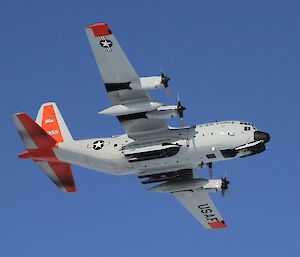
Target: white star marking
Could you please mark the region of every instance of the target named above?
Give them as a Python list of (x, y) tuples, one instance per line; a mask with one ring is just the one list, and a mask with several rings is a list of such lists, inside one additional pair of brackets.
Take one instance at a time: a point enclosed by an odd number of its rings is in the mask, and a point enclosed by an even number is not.
[(93, 146), (95, 150), (96, 149), (97, 150), (102, 148), (104, 144), (102, 143), (104, 142), (98, 141), (96, 143), (95, 142)]
[(106, 41), (102, 41), (102, 46), (105, 47), (110, 47), (110, 46), (109, 42), (105, 40)]

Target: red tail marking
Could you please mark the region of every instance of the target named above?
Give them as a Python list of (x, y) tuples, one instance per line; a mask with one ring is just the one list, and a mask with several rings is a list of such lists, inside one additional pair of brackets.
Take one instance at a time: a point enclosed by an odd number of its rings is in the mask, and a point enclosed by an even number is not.
[(71, 168), (69, 164), (61, 162), (57, 162), (53, 163), (54, 162), (48, 162), (48, 163), (55, 173), (56, 175), (62, 183), (63, 187), (65, 188), (67, 192), (74, 192), (76, 191), (76, 187), (73, 176)]
[(53, 151), (52, 147), (46, 147), (46, 148), (28, 149), (27, 150), (25, 153), (19, 154), (19, 158), (21, 159), (30, 158), (35, 161), (55, 162), (61, 162), (55, 155)]
[(48, 106), (44, 106), (43, 112), (42, 123), (42, 127), (51, 137), (55, 139), (55, 141), (59, 143), (62, 142), (63, 142), (63, 138), (61, 132), (56, 115), (54, 109), (53, 105), (46, 105)]
[(37, 124), (25, 113), (20, 113), (19, 115), (18, 113), (18, 118), (23, 125), (27, 132), (34, 142), (38, 148), (42, 148), (46, 147), (55, 146), (57, 142), (50, 136)]
[(104, 23), (97, 23), (99, 24), (94, 24), (87, 27), (87, 28), (91, 28), (93, 32), (95, 37), (106, 36), (111, 35), (109, 34), (113, 34), (112, 33), (108, 25)]
[[(68, 192), (76, 192), (76, 187), (71, 168), (69, 164), (62, 162), (57, 158), (53, 150), (53, 147), (56, 147), (57, 143), (56, 139), (48, 134), (25, 113), (18, 114), (18, 118), (33, 141), (38, 148), (34, 149), (27, 149), (26, 152), (19, 155), (19, 158), (30, 158), (34, 161), (41, 161), (48, 162), (53, 171), (60, 181), (62, 185), (66, 190)], [(55, 118), (53, 122), (46, 124), (43, 114), (43, 123), (47, 126), (46, 128), (52, 129), (52, 126), (58, 126), (58, 124), (54, 112), (53, 106), (44, 106), (49, 108), (44, 109), (45, 117), (50, 118)], [(56, 122), (56, 125), (48, 126), (48, 125)], [(57, 142), (62, 142), (61, 140)]]
[(26, 151), (26, 152), (20, 154), (17, 156), (21, 159), (26, 159), (31, 158), (29, 152)]
[(226, 228), (227, 226), (224, 221), (218, 221), (216, 222), (212, 222), (208, 223), (212, 229)]

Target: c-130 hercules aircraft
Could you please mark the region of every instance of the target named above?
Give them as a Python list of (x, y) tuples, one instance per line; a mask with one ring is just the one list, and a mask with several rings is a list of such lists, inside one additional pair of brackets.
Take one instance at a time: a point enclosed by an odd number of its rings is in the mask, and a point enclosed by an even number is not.
[(103, 110), (99, 114), (114, 116), (119, 120), (127, 133), (109, 138), (97, 138), (82, 140), (74, 140), (69, 131), (56, 104), (52, 102), (44, 103), (40, 108), (35, 121), (23, 112), (14, 114), (13, 119), (26, 148), (26, 152), (19, 155), (19, 158), (31, 158), (63, 192), (75, 192), (76, 188), (70, 164), (76, 165), (116, 175), (136, 174), (143, 184), (156, 183), (149, 191), (171, 193), (206, 229), (215, 229), (228, 227), (209, 196), (210, 192), (220, 192), (224, 195), (229, 183), (226, 177), (219, 179), (206, 179), (197, 177), (194, 169), (207, 167), (212, 177), (212, 164), (217, 161), (228, 160), (239, 157), (246, 157), (263, 152), (266, 148), (265, 144), (270, 140), (269, 134), (258, 130), (248, 122), (238, 121), (224, 121), (194, 126), (182, 126), (178, 128), (171, 127), (166, 124), (166, 119), (179, 116), (182, 121), (184, 108), (179, 99), (177, 105), (165, 106), (161, 102), (152, 100), (148, 93), (149, 89), (168, 88), (169, 78), (162, 73), (160, 76), (139, 77), (127, 58), (108, 25), (104, 23), (98, 23), (85, 28), (95, 58), (111, 102), (112, 106)]

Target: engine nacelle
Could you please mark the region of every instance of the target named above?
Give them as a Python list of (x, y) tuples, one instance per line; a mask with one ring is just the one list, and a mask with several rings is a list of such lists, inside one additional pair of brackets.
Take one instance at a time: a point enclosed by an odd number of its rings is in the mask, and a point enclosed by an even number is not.
[(148, 189), (148, 191), (155, 192), (172, 192), (181, 191), (192, 190), (201, 189), (206, 191), (207, 192), (212, 192), (221, 191), (222, 184), (222, 180), (220, 179), (213, 180), (209, 180), (197, 178), (194, 179), (184, 180), (165, 182)]
[[(149, 90), (153, 89), (164, 88), (164, 84), (162, 84), (162, 77), (160, 76), (153, 76), (149, 77), (143, 77), (139, 78), (139, 80), (140, 84), (136, 82), (132, 81), (134, 82), (130, 83), (130, 87), (134, 90)], [(141, 88), (140, 86), (141, 84)]]
[(167, 119), (174, 118), (178, 116), (178, 112), (177, 107), (176, 105), (170, 105), (166, 106), (161, 106), (156, 110), (146, 113), (146, 117), (150, 119)]
[(124, 104), (115, 105), (99, 112), (97, 113), (101, 114), (113, 116), (118, 116), (131, 114), (143, 112), (150, 112), (155, 110), (159, 108), (162, 104), (161, 102), (156, 101), (152, 101), (150, 102), (140, 102)]
[(159, 110), (159, 107), (158, 110), (152, 111), (153, 112), (148, 112), (146, 113), (146, 117), (149, 119), (167, 119), (176, 118), (174, 117), (178, 116), (178, 112), (175, 110)]

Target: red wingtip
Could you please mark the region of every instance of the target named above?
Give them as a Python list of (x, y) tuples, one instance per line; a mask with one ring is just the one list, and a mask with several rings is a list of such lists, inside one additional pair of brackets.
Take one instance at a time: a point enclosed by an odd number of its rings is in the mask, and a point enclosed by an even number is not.
[(91, 28), (93, 32), (95, 37), (105, 36), (109, 36), (108, 35), (112, 34), (112, 33), (109, 27), (106, 23), (98, 23), (96, 24), (92, 24), (94, 25), (87, 26), (87, 28)]
[(70, 186), (66, 187), (66, 191), (69, 193), (76, 192), (77, 190), (76, 186), (74, 185), (75, 186)]
[(212, 229), (226, 228), (227, 226), (224, 221), (218, 221), (216, 222), (212, 222), (208, 223)]
[(20, 154), (17, 156), (21, 159), (26, 159), (30, 158), (30, 156), (29, 152), (26, 151), (26, 152)]

